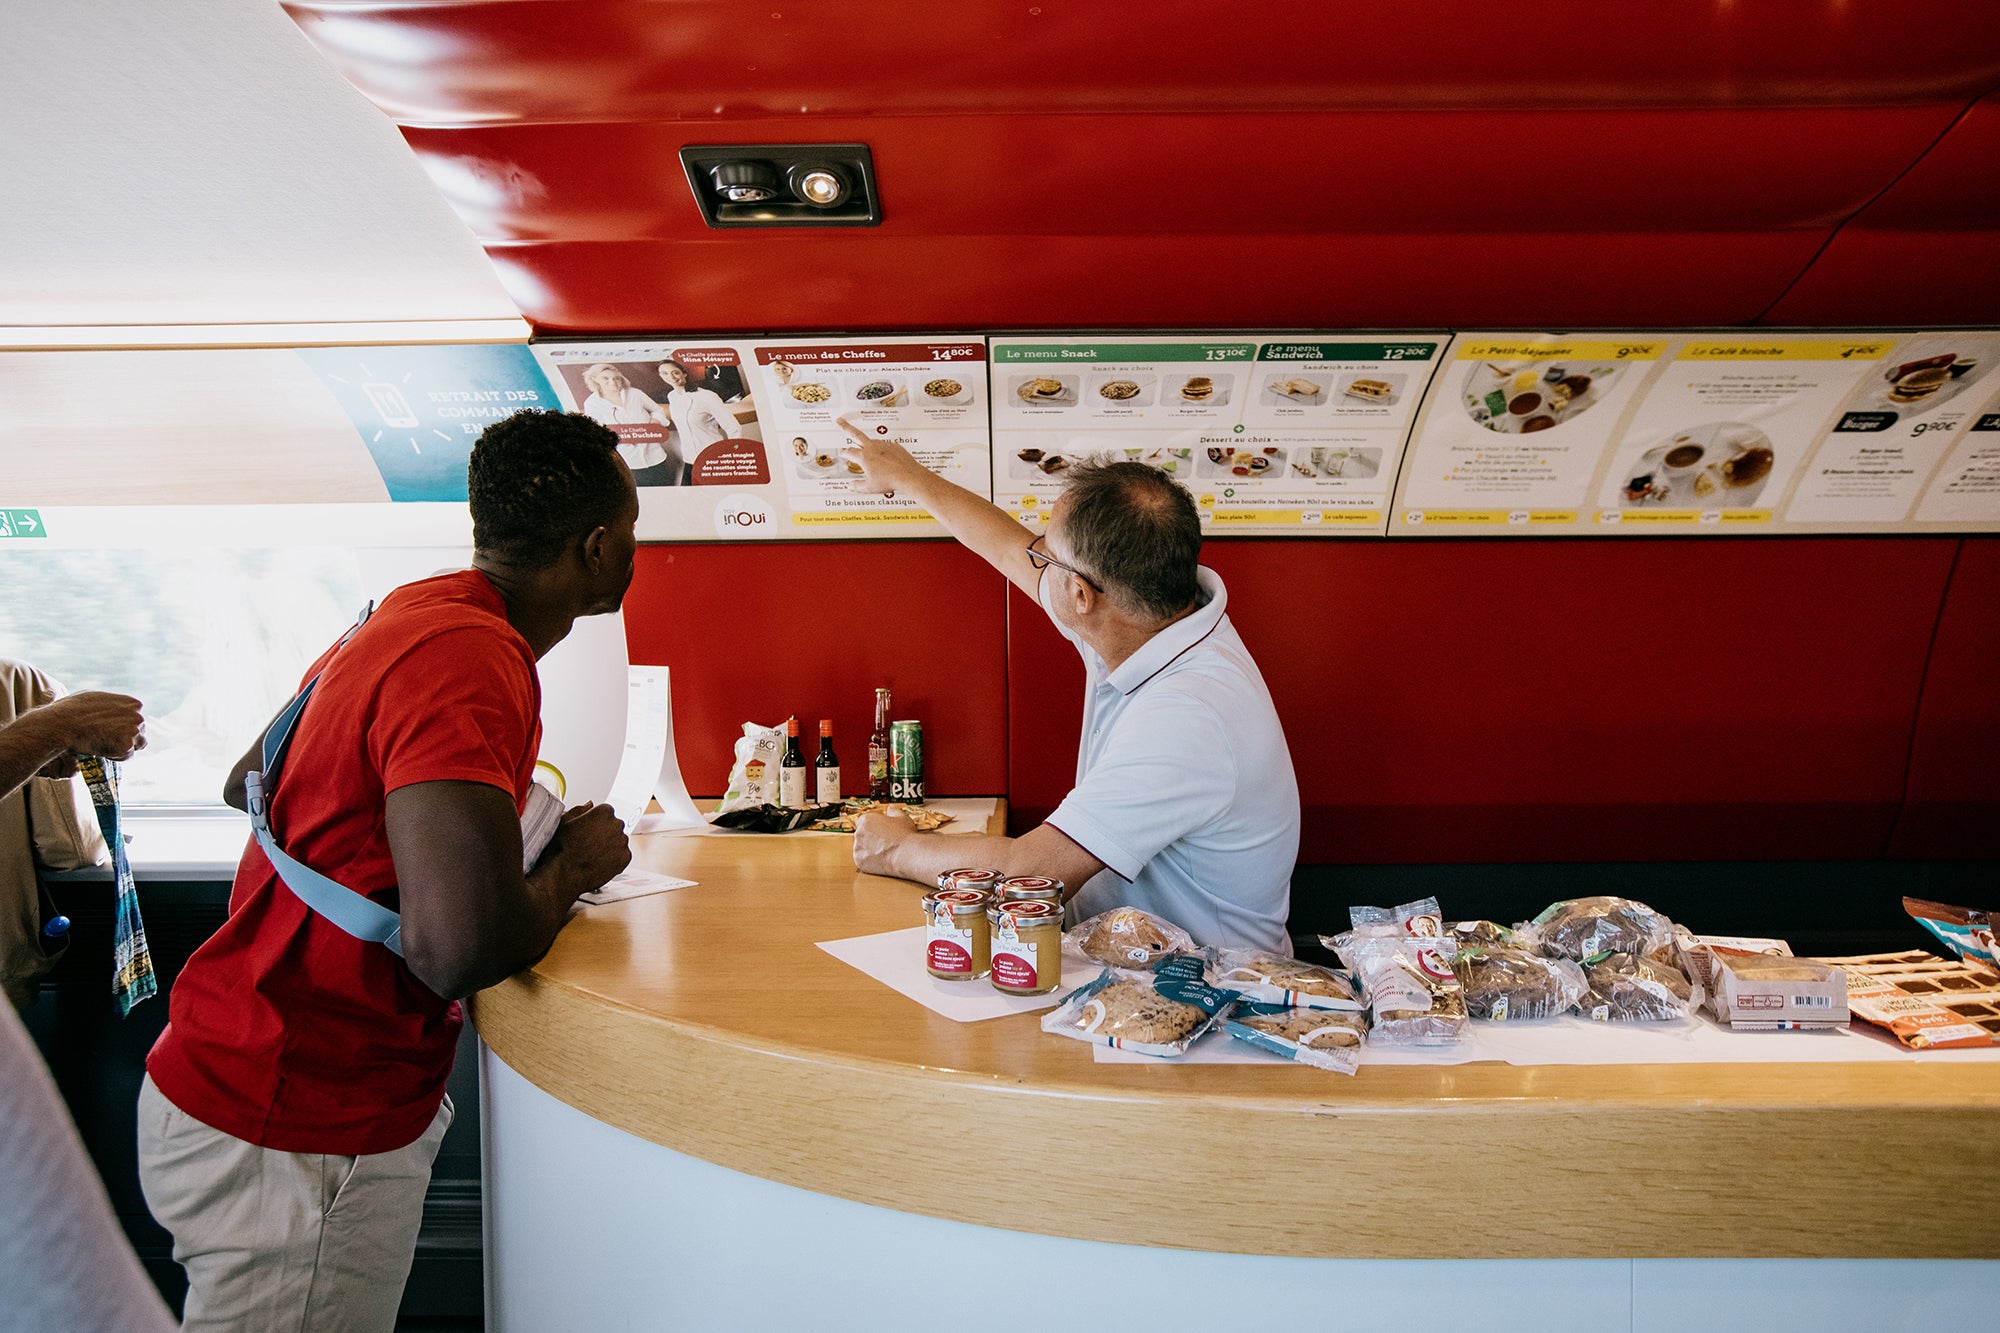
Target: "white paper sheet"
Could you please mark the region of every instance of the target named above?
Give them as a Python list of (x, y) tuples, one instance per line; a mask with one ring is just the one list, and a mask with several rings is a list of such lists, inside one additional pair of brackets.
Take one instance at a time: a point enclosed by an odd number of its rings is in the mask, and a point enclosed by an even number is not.
[[(998, 799), (991, 797), (943, 798), (928, 800), (925, 807), (951, 814), (954, 820), (935, 831), (942, 834), (983, 834), (998, 806)], [(800, 829), (784, 835), (750, 833), (742, 830), (715, 827), (704, 822), (696, 826), (651, 827), (643, 823), (635, 832), (644, 833), (659, 832), (682, 836), (766, 837), (779, 836), (852, 837), (848, 834)]]
[[(1472, 1022), (1458, 1046), (1429, 1048), (1397, 1047), (1371, 1042), (1363, 1048), (1361, 1065), (1452, 1065), (1488, 1061), (1521, 1066), (1568, 1065), (1759, 1064), (1988, 1061), (2000, 1060), (2000, 1048), (1917, 1052), (1857, 1025), (1846, 1032), (1734, 1032), (1706, 1019), (1664, 1024), (1598, 1023), (1572, 1016), (1538, 1023)], [(1179, 1063), (1260, 1063), (1282, 1059), (1216, 1031), (1192, 1048)], [(1100, 1046), (1092, 1049), (1098, 1063), (1159, 1063), (1158, 1058)]]
[(680, 879), (633, 867), (629, 867), (598, 890), (581, 896), (580, 901), (596, 906), (633, 898), (695, 886), (696, 881)]
[(930, 976), (923, 963), (926, 928), (918, 926), (902, 930), (820, 943), (817, 947), (930, 1010), (958, 1022), (970, 1022), (1051, 1008), (1072, 991), (1098, 974), (1095, 967), (1079, 975), (1066, 974), (1065, 983), (1049, 994), (1032, 997), (1007, 996), (996, 991), (984, 980), (944, 982)]
[[(673, 734), (669, 669), (663, 666), (630, 666), (628, 670), (624, 752), (607, 801), (619, 814), (631, 835), (703, 825), (704, 819), (689, 797), (678, 764)], [(658, 800), (661, 810), (648, 813), (650, 800)]]

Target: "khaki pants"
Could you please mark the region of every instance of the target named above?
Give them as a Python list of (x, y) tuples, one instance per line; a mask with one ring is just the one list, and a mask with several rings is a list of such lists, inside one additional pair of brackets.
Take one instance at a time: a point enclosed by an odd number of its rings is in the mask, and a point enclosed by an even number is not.
[(250, 1144), (200, 1122), (172, 1105), (147, 1076), (140, 1092), (137, 1118), (140, 1179), (149, 1209), (174, 1237), (173, 1256), (190, 1279), (182, 1328), (249, 1333), (391, 1333), (412, 1260), (432, 1164), (454, 1111), (448, 1097), (424, 1135), (403, 1149), (360, 1157), (276, 1152)]

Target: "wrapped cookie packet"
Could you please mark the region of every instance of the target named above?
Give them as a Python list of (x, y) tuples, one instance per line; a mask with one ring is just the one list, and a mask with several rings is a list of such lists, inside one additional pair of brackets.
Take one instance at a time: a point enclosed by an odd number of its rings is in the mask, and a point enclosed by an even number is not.
[(1705, 997), (1701, 985), (1690, 981), (1676, 965), (1633, 954), (1611, 951), (1591, 955), (1582, 961), (1589, 990), (1581, 1006), (1584, 1016), (1594, 1021), (1669, 1022), (1683, 1020), (1695, 1013)]
[(1349, 909), (1353, 929), (1336, 936), (1321, 936), (1321, 940), (1361, 982), (1374, 1039), (1387, 1044), (1429, 1046), (1454, 1044), (1460, 1040), (1468, 1017), (1464, 994), (1452, 967), (1457, 942), (1444, 934), (1442, 913), (1434, 897), (1389, 908), (1358, 906)]
[(1597, 953), (1622, 952), (1671, 961), (1676, 928), (1672, 921), (1646, 904), (1615, 896), (1595, 896), (1555, 902), (1530, 922), (1516, 928), (1528, 947), (1547, 956), (1565, 958), (1578, 962)]
[(1575, 1008), (1589, 989), (1580, 965), (1565, 958), (1549, 958), (1502, 945), (1472, 945), (1458, 950), (1452, 967), (1464, 993), (1466, 1007), (1472, 1018), (1491, 1021), (1535, 1021), (1557, 1017)]
[(1044, 1031), (1096, 1044), (1167, 1058), (1183, 1055), (1195, 1041), (1217, 1024), (1238, 998), (1234, 993), (1205, 984), (1201, 958), (1183, 955), (1163, 958), (1150, 970), (1107, 968), (1098, 978), (1075, 991), (1040, 1023)]
[(1132, 907), (1118, 907), (1084, 920), (1064, 934), (1065, 949), (1079, 957), (1115, 968), (1147, 969), (1163, 958), (1195, 951), (1197, 946), (1187, 931), (1157, 915)]
[(1237, 993), (1246, 1001), (1291, 1008), (1358, 1012), (1364, 1008), (1358, 983), (1344, 972), (1266, 951), (1223, 949), (1210, 951), (1205, 976), (1210, 985)]
[(1303, 1064), (1349, 1075), (1355, 1074), (1366, 1032), (1366, 1020), (1359, 1011), (1333, 1011), (1247, 1001), (1230, 1010), (1224, 1020), (1224, 1028), (1231, 1037)]

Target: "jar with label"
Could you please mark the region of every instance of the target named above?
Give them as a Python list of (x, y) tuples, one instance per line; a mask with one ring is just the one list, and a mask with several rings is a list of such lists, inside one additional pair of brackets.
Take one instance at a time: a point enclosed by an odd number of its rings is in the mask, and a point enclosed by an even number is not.
[(933, 978), (951, 981), (970, 980), (986, 976), (990, 966), (990, 927), (987, 910), (991, 897), (978, 889), (944, 888), (925, 895), (926, 933), (925, 956), (926, 969)]
[(1009, 877), (999, 881), (996, 897), (1001, 901), (1032, 900), (1049, 901), (1061, 907), (1066, 887), (1062, 881), (1050, 877), (1029, 875)]
[(995, 990), (1012, 995), (1041, 995), (1053, 990), (1060, 984), (1063, 910), (1059, 904), (1041, 900), (1026, 899), (992, 904), (986, 913), (991, 933), (991, 982)]
[(941, 872), (936, 878), (936, 887), (940, 889), (962, 888), (979, 890), (991, 894), (1003, 878), (1000, 871), (983, 868), (959, 868)]

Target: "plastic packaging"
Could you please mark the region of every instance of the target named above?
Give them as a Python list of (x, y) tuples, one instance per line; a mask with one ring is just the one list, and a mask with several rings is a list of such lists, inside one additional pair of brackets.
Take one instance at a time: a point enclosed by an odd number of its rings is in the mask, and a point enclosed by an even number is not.
[(1650, 1022), (1673, 1021), (1687, 1018), (1700, 1006), (1704, 991), (1673, 965), (1621, 951), (1590, 956), (1585, 962), (1585, 977), (1590, 990), (1582, 1005), (1584, 1016), (1595, 1021), (1629, 1021)]
[(1473, 1018), (1494, 1021), (1533, 1021), (1556, 1017), (1575, 1007), (1588, 990), (1582, 969), (1569, 959), (1547, 958), (1521, 950), (1499, 946), (1473, 946), (1459, 951), (1452, 966), (1464, 993), (1466, 1008)]
[(1358, 1011), (1337, 1012), (1247, 1001), (1236, 1006), (1223, 1021), (1229, 1036), (1310, 1066), (1350, 1075), (1355, 1072), (1366, 1033), (1365, 1018)]
[(1214, 950), (1206, 971), (1208, 984), (1237, 993), (1245, 1000), (1269, 1006), (1355, 1012), (1364, 1008), (1358, 983), (1344, 973), (1264, 950)]
[(1510, 948), (1519, 948), (1523, 947), (1515, 930), (1488, 920), (1468, 920), (1448, 923), (1444, 932), (1456, 941), (1461, 948), (1472, 946), (1498, 946)]
[(1349, 908), (1353, 933), (1370, 936), (1399, 935), (1438, 937), (1443, 935), (1442, 913), (1436, 899), (1432, 897), (1390, 908), (1359, 906)]
[(1449, 1045), (1459, 1041), (1468, 1018), (1463, 991), (1451, 968), (1452, 948), (1448, 941), (1417, 936), (1363, 933), (1357, 930), (1322, 940), (1361, 981), (1369, 1009), (1373, 1039), (1391, 1045)]
[(1096, 979), (1076, 991), (1041, 1021), (1042, 1030), (1070, 1038), (1161, 1057), (1178, 1057), (1219, 1021), (1237, 999), (1233, 993), (1208, 986), (1202, 979), (1202, 959), (1190, 956), (1165, 957), (1151, 970), (1108, 968)]
[(1996, 924), (1989, 912), (1905, 897), (1902, 902), (1908, 914), (1967, 962), (1993, 969), (2000, 969), (2000, 946), (1996, 946)]
[(1065, 943), (1082, 957), (1117, 968), (1146, 969), (1162, 958), (1195, 951), (1195, 942), (1184, 929), (1162, 918), (1137, 908), (1119, 907), (1089, 918), (1066, 932)]
[(734, 761), (718, 813), (728, 813), (735, 810), (776, 804), (778, 800), (779, 760), (784, 741), (783, 727), (767, 727), (746, 721), (743, 725), (743, 734), (734, 744)]
[(1519, 930), (1531, 947), (1546, 955), (1578, 961), (1602, 952), (1624, 952), (1662, 959), (1669, 958), (1675, 927), (1669, 919), (1643, 903), (1612, 896), (1596, 896), (1556, 902)]

